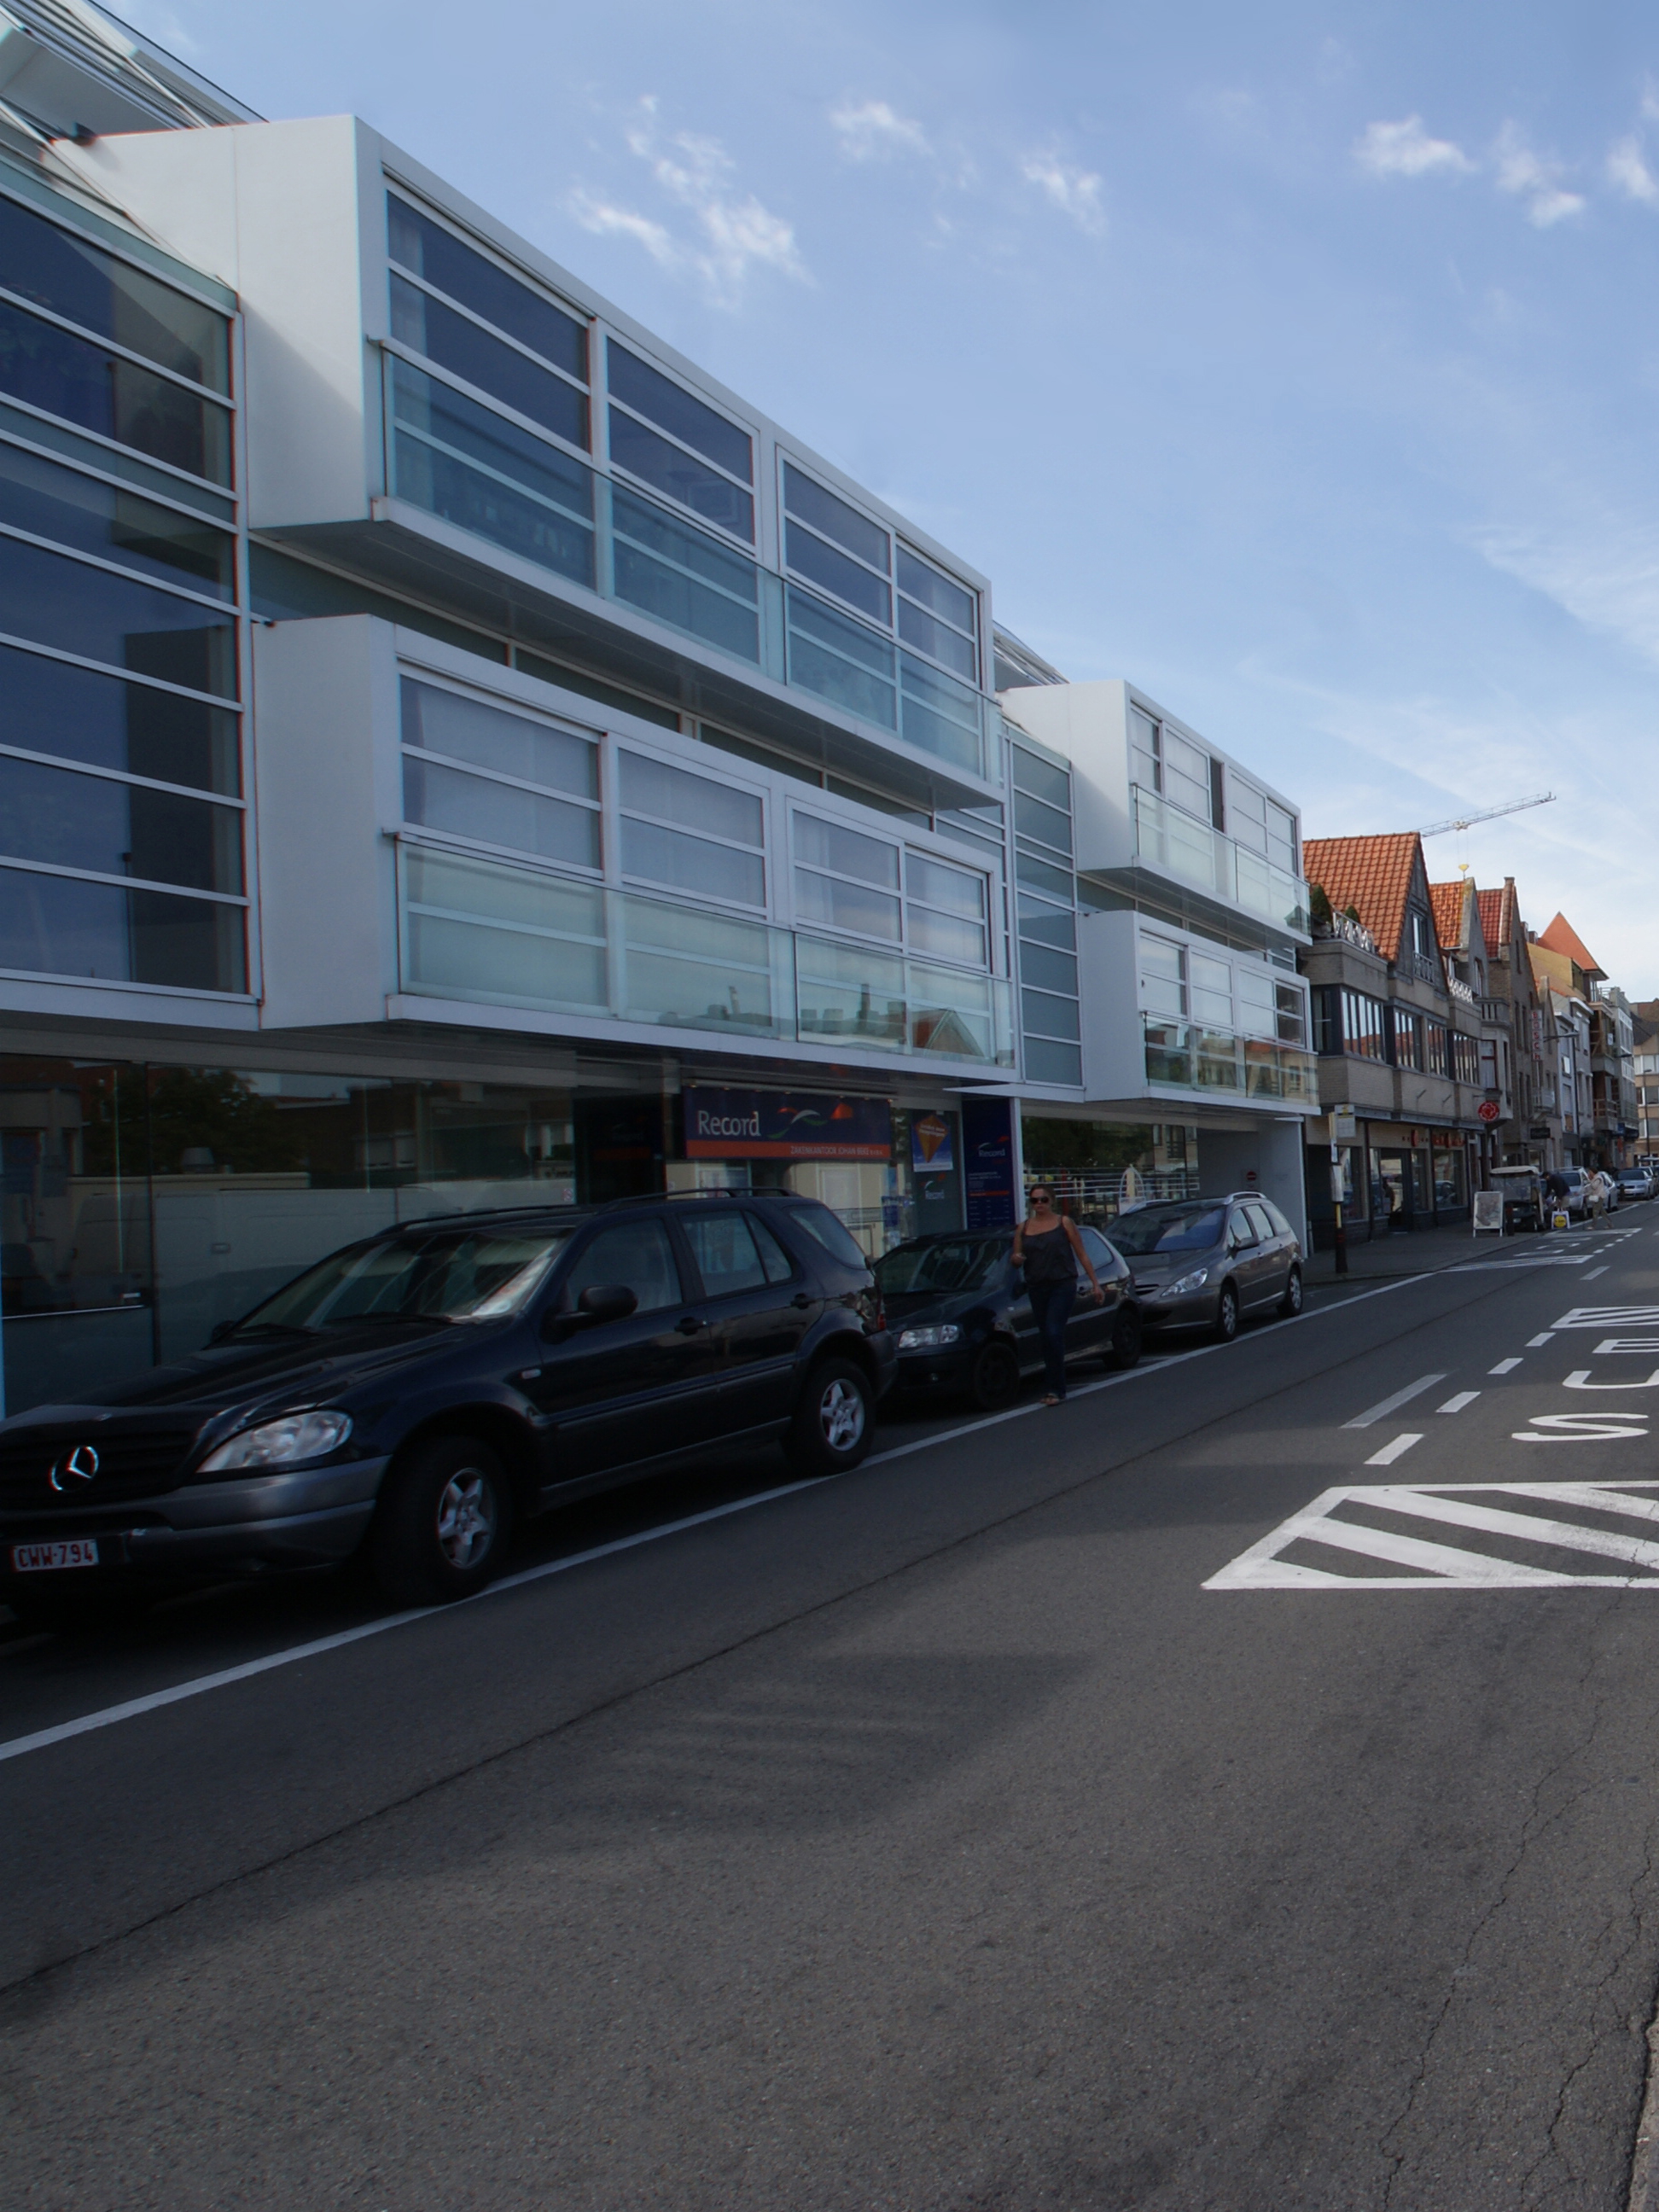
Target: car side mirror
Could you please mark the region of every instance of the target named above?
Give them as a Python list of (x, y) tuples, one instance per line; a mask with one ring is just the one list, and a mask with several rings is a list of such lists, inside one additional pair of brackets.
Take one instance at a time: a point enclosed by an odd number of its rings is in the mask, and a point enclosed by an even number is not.
[(214, 1325), (210, 1333), (207, 1341), (210, 1346), (222, 1343), (233, 1334), (238, 1326), (238, 1322), (233, 1319), (222, 1321)]
[(542, 1331), (543, 1336), (557, 1339), (580, 1328), (624, 1319), (637, 1310), (637, 1295), (626, 1285), (590, 1285), (580, 1293), (574, 1310), (550, 1310), (543, 1316)]

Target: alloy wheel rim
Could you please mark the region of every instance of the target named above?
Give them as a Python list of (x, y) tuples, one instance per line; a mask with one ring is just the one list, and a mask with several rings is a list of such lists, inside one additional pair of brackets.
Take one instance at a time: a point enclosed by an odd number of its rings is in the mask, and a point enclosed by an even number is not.
[(439, 1544), (449, 1565), (460, 1571), (472, 1567), (488, 1549), (494, 1538), (497, 1517), (495, 1495), (487, 1478), (477, 1469), (468, 1468), (458, 1471), (446, 1485), (438, 1502), (436, 1527)]
[(855, 1386), (839, 1377), (830, 1383), (821, 1397), (819, 1411), (820, 1425), (826, 1441), (834, 1450), (845, 1451), (855, 1444), (862, 1436), (865, 1419), (864, 1400)]

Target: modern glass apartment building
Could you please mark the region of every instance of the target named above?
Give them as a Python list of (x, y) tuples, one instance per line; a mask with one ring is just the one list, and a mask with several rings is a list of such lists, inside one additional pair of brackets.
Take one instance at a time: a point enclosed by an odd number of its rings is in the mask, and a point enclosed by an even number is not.
[[(1046, 672), (994, 626), (987, 578), (358, 119), (267, 124), (88, 8), (17, 0), (0, 41), (0, 1133), (4, 1387), (13, 1411), (190, 1347), (313, 1257), (386, 1221), (462, 1206), (782, 1181), (827, 1200), (872, 1252), (915, 1231), (1012, 1218), (1023, 1100), (1222, 1127), (1302, 1111), (1285, 1029), (1261, 1038), (1254, 979), (1294, 925), (1293, 859), (1273, 825), (1196, 824), (1176, 756), (1142, 784), (1124, 891), (1095, 837), (1097, 776), (1006, 684)], [(1138, 972), (1139, 870), (1166, 884), (1180, 943), (1226, 912), (1244, 963), (1228, 1028), (1198, 1004), (1153, 1041), (1121, 984)]]
[[(689, 1184), (787, 1181), (834, 1204), (868, 1246), (1011, 1207), (1024, 1044), (1016, 1011), (1008, 736), (993, 691), (987, 579), (356, 120), (267, 125), (119, 29), (39, 0), (0, 41), (0, 1031), (4, 1376), (13, 1410), (184, 1349), (322, 1250), (399, 1215)], [(1082, 1095), (1075, 1050), (1042, 1077)]]

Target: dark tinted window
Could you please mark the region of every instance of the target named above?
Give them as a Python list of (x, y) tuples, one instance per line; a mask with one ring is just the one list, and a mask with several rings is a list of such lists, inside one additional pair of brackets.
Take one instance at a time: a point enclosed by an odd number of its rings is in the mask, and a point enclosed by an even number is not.
[(932, 1291), (942, 1293), (984, 1289), (997, 1280), (1007, 1261), (1011, 1242), (1005, 1234), (988, 1237), (971, 1237), (902, 1245), (890, 1251), (874, 1264), (874, 1274), (884, 1292), (892, 1296)]
[(240, 812), (234, 808), (69, 769), (0, 755), (0, 850), (14, 858), (236, 895), (242, 891)]
[(1261, 1203), (1275, 1232), (1279, 1235), (1293, 1234), (1292, 1227), (1287, 1218), (1273, 1201), (1264, 1199)]
[(149, 983), (202, 991), (241, 993), (246, 988), (244, 918), (241, 907), (0, 866), (0, 969)]
[(610, 451), (613, 463), (704, 518), (751, 542), (754, 536), (753, 501), (750, 494), (615, 406), (610, 411)]
[(389, 251), (393, 260), (585, 383), (587, 379), (586, 326), (402, 200), (387, 198)]
[(469, 320), (394, 274), (392, 292), (392, 333), (399, 340), (573, 444), (586, 447), (588, 441), (587, 401), (584, 394)]
[(789, 1279), (795, 1273), (794, 1264), (777, 1240), (762, 1221), (749, 1216), (749, 1226), (761, 1255), (763, 1266), (768, 1283), (776, 1283)]
[(1107, 1241), (1097, 1231), (1085, 1225), (1079, 1232), (1098, 1274), (1115, 1272), (1116, 1256)]
[(0, 599), (7, 627), (15, 633), (74, 653), (201, 690), (235, 696), (234, 617), (15, 539), (0, 538)]
[(0, 444), (0, 521), (167, 581), (228, 600), (234, 596), (234, 541), (230, 534), (23, 449)]
[(1275, 1225), (1264, 1206), (1259, 1202), (1250, 1202), (1243, 1210), (1251, 1228), (1258, 1238), (1264, 1242), (1270, 1241), (1278, 1232)]
[(149, 456), (223, 486), (232, 481), (228, 411), (222, 406), (7, 302), (0, 301), (0, 392)]
[(0, 647), (0, 743), (236, 797), (240, 787), (237, 717), (225, 709), (8, 647)]
[(607, 343), (609, 389), (615, 397), (677, 439), (747, 483), (752, 483), (752, 445), (749, 434), (681, 386), (611, 339)]
[(222, 392), (228, 392), (228, 323), (224, 316), (5, 198), (0, 196), (0, 265), (7, 289), (175, 372)]
[(863, 1273), (869, 1266), (866, 1256), (836, 1216), (827, 1208), (815, 1204), (790, 1208), (790, 1219), (795, 1226), (806, 1231), (823, 1249), (840, 1262)]
[(735, 1210), (722, 1210), (719, 1212), (683, 1215), (681, 1220), (706, 1291), (713, 1297), (758, 1287), (767, 1279), (757, 1244), (745, 1218)]
[(565, 1306), (574, 1307), (582, 1291), (592, 1286), (624, 1285), (635, 1292), (640, 1312), (657, 1311), (681, 1302), (682, 1292), (678, 1271), (665, 1225), (657, 1218), (618, 1224), (600, 1231), (578, 1256), (565, 1285)]

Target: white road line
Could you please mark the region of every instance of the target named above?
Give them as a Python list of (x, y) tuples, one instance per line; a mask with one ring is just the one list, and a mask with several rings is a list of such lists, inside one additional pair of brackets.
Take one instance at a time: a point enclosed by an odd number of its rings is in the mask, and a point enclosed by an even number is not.
[(1553, 1332), (1547, 1330), (1528, 1340), (1528, 1348), (1538, 1348), (1547, 1345), (1553, 1340)]
[[(1243, 1553), (1203, 1585), (1207, 1589), (1337, 1588), (1352, 1590), (1589, 1587), (1659, 1589), (1659, 1540), (1626, 1529), (1584, 1527), (1527, 1508), (1564, 1504), (1648, 1524), (1659, 1523), (1659, 1500), (1651, 1497), (1659, 1482), (1589, 1482), (1354, 1486), (1329, 1489)], [(1344, 1506), (1466, 1529), (1473, 1535), (1499, 1536), (1510, 1543), (1535, 1544), (1559, 1556), (1563, 1550), (1647, 1571), (1571, 1573), (1340, 1517)], [(1400, 1576), (1335, 1571), (1344, 1555), (1416, 1570)], [(1282, 1558), (1291, 1547), (1320, 1548), (1332, 1559), (1328, 1568)]]
[(1607, 1307), (1576, 1305), (1551, 1325), (1552, 1329), (1627, 1328), (1659, 1328), (1659, 1305), (1645, 1304)]
[(1466, 1390), (1456, 1394), (1437, 1409), (1440, 1414), (1451, 1414), (1459, 1412), (1476, 1400), (1480, 1394), (1478, 1390)]
[(1517, 1356), (1509, 1358), (1497, 1364), (1489, 1370), (1488, 1373), (1492, 1376), (1502, 1376), (1507, 1374), (1523, 1363), (1522, 1358)]
[(1344, 1424), (1346, 1430), (1361, 1430), (1366, 1428), (1446, 1378), (1444, 1372), (1437, 1372), (1424, 1376)]
[[(399, 1613), (201, 1677), (0, 1744), (0, 1763), (403, 1626), (441, 1620), (456, 1608), (442, 1607)], [(508, 1590), (568, 1571), (611, 1554), (661, 1540), (679, 1532), (845, 1477), (837, 1475), (787, 1484), (501, 1578), (460, 1605), (480, 1604)], [(1045, 1410), (1036, 1401), (870, 1456), (862, 1466), (872, 1467), (939, 1445), (1004, 1421)], [(1432, 1271), (1387, 1282), (1276, 1324), (1287, 1328), (1433, 1278)], [(1083, 1387), (1071, 1395), (1080, 1396), (1158, 1373), (1172, 1364), (1232, 1348), (1218, 1344), (1200, 1346)]]
[(1581, 1279), (1586, 1282), (1595, 1280), (1609, 1271), (1606, 1264), (1589, 1270)]
[(1402, 1432), (1366, 1461), (1366, 1465), (1387, 1467), (1392, 1464), (1421, 1440), (1421, 1432)]

